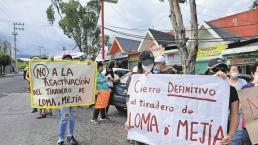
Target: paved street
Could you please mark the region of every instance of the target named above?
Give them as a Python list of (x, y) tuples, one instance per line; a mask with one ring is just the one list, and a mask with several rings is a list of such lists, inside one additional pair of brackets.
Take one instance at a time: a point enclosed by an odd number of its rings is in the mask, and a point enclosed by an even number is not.
[[(29, 104), (29, 95), (27, 92), (27, 82), (23, 80), (22, 76), (13, 76), (15, 77), (0, 78), (0, 113), (1, 117), (0, 122), (0, 145), (52, 145), (56, 144), (57, 138), (57, 133), (59, 122), (59, 112), (56, 110), (53, 111), (53, 116), (45, 119), (39, 120), (35, 118), (39, 115), (37, 113), (32, 115), (31, 110)], [(127, 132), (123, 128), (124, 123), (126, 120), (126, 114), (117, 112), (112, 106), (110, 115), (111, 121), (100, 123), (102, 124), (94, 124), (90, 123), (90, 118), (92, 114), (92, 109), (82, 107), (80, 108), (76, 108), (76, 119), (75, 136), (81, 145), (127, 145), (126, 138)]]

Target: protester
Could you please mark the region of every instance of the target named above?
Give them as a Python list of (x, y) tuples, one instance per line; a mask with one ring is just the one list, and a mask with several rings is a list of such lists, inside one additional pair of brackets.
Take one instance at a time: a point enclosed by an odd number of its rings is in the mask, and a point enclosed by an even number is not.
[[(137, 70), (139, 74), (143, 74), (148, 75), (149, 73), (153, 73), (154, 63), (154, 57), (152, 52), (150, 51), (143, 51), (142, 53), (141, 51), (139, 58), (140, 60), (137, 67), (138, 67)], [(146, 145), (143, 143), (138, 141), (134, 141), (134, 144), (137, 145)], [(128, 124), (126, 121), (125, 125), (125, 129), (129, 129), (131, 128), (128, 128)], [(130, 82), (130, 80), (128, 80), (128, 85)], [(133, 143), (131, 142), (133, 141), (129, 140), (130, 143)]]
[[(230, 86), (230, 90), (229, 105), (230, 114), (228, 128), (228, 132), (227, 136), (224, 137), (220, 143), (223, 145), (225, 145), (229, 144), (234, 136), (237, 129), (239, 118), (238, 109), (239, 111), (239, 100), (238, 95), (236, 89), (232, 86)], [(217, 58), (209, 61), (208, 66), (208, 70), (206, 71), (206, 75), (214, 75), (226, 78), (226, 73), (228, 69), (227, 65), (226, 65), (222, 59)]]
[[(64, 145), (65, 132), (68, 124), (67, 137), (67, 141), (72, 145), (78, 145), (78, 143), (76, 139), (74, 137), (74, 133), (75, 121), (74, 114), (71, 107), (65, 107), (60, 109), (60, 120), (58, 136), (59, 137), (58, 141), (58, 145)], [(65, 60), (73, 60), (71, 55), (64, 55), (62, 59)]]
[[(109, 90), (108, 81), (104, 75), (102, 74), (103, 68), (103, 64), (100, 62), (98, 62), (98, 67), (97, 65), (98, 70), (97, 79), (97, 98), (100, 97), (99, 95), (101, 90), (102, 91)], [(109, 120), (108, 116), (107, 118), (105, 112), (105, 108), (97, 109), (99, 108), (94, 108), (93, 112), (93, 116), (91, 120), (91, 122), (95, 123), (99, 123), (98, 119), (99, 111), (101, 115), (100, 120), (101, 121)]]
[[(25, 78), (28, 82), (28, 89), (31, 94), (30, 85), (30, 80), (29, 69), (30, 69), (29, 66), (26, 72), (26, 77)], [(33, 108), (32, 112), (30, 113), (33, 113), (37, 112), (37, 108)], [(33, 57), (30, 59), (34, 60), (39, 59), (39, 57)]]
[[(231, 86), (235, 87), (236, 90), (241, 90), (243, 86), (247, 84), (247, 83), (244, 79), (238, 78), (240, 75), (239, 70), (240, 70), (238, 66), (234, 65), (230, 65), (232, 66), (229, 66), (229, 82)], [(243, 130), (242, 127), (242, 123), (243, 118), (242, 116), (243, 114), (240, 108), (239, 110), (239, 121), (237, 130), (234, 137), (233, 138), (230, 144), (231, 145), (237, 145), (241, 144), (241, 140), (242, 140), (241, 138)]]
[[(38, 115), (37, 119), (41, 119), (46, 118), (47, 115), (47, 111), (44, 107), (43, 109), (38, 109), (40, 110), (39, 113), (39, 117)], [(45, 58), (40, 58), (44, 60), (48, 59), (47, 58), (43, 57)], [(51, 111), (51, 115), (52, 117), (52, 113)]]
[(258, 64), (257, 62), (254, 66), (254, 68), (251, 73), (251, 74), (253, 77), (253, 81), (252, 81), (244, 86), (243, 87), (242, 89), (250, 88), (254, 87), (258, 87)]
[[(252, 88), (254, 87), (258, 87), (258, 63), (255, 63), (254, 68), (251, 73), (253, 74), (251, 74), (253, 77), (253, 81), (249, 83), (242, 87), (242, 89)], [(242, 144), (245, 145), (250, 145), (252, 144), (250, 138), (246, 129), (245, 126), (244, 122), (243, 123), (243, 124), (242, 128), (243, 126), (242, 140)], [(254, 144), (257, 145), (258, 145), (258, 144)], [(244, 117), (244, 114), (243, 115)]]
[(241, 90), (243, 86), (247, 84), (247, 81), (243, 79), (237, 77), (241, 76), (240, 75), (239, 70), (240, 70), (238, 66), (231, 65), (233, 66), (229, 66), (229, 79), (230, 85), (235, 87), (237, 91), (238, 90)]
[(113, 100), (114, 88), (114, 82), (115, 82), (119, 80), (119, 78), (113, 71), (113, 65), (111, 64), (107, 66), (106, 71), (106, 75), (105, 73), (106, 78), (108, 81), (108, 85), (111, 91), (110, 96), (109, 102), (107, 107), (106, 108), (106, 116), (108, 113), (110, 104), (111, 104)]
[(153, 72), (156, 74), (176, 74), (178, 71), (172, 67), (170, 67), (166, 66), (165, 56), (163, 55), (159, 56), (157, 56), (154, 61), (155, 63), (155, 67), (154, 65)]

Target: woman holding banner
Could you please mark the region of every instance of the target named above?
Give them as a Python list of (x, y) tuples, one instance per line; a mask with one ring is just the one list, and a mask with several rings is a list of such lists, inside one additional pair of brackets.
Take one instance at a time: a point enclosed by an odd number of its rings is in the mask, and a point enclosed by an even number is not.
[[(238, 95), (236, 89), (232, 86), (230, 86), (229, 107), (230, 113), (228, 127), (228, 134), (222, 139), (220, 143), (223, 145), (225, 145), (230, 144), (236, 132), (238, 124), (239, 118), (238, 109), (239, 111), (239, 100)], [(208, 66), (208, 70), (206, 71), (206, 75), (213, 75), (218, 76), (222, 78), (226, 78), (227, 76), (226, 74), (228, 69), (227, 65), (223, 62), (225, 61), (219, 58), (217, 58), (209, 61)]]
[(101, 115), (100, 120), (101, 121), (105, 121), (110, 119), (107, 116), (106, 118), (105, 109), (107, 107), (109, 100), (110, 94), (110, 90), (108, 85), (108, 81), (105, 76), (106, 75), (102, 74), (103, 68), (103, 64), (100, 62), (99, 61), (97, 65), (98, 70), (97, 79), (97, 85), (96, 87), (97, 91), (97, 95), (95, 107), (93, 111), (93, 116), (91, 120), (92, 123), (99, 123), (98, 120), (99, 111)]
[[(231, 86), (235, 87), (237, 91), (242, 89), (243, 86), (247, 84), (247, 83), (244, 79), (238, 78), (240, 76), (239, 72), (240, 68), (238, 66), (234, 65), (230, 66), (229, 67), (229, 82)], [(239, 124), (236, 132), (235, 135), (232, 140), (230, 144), (231, 145), (237, 145), (241, 144), (242, 141), (241, 137), (243, 133), (242, 124), (243, 118), (243, 114), (241, 110), (239, 108)]]
[[(142, 52), (141, 52), (139, 57), (140, 61), (139, 61), (137, 70), (139, 74), (144, 74), (148, 75), (149, 73), (153, 73), (154, 63), (154, 56), (152, 52), (150, 51), (144, 51)], [(137, 145), (146, 145), (143, 143), (138, 141), (134, 141), (134, 144)], [(126, 121), (125, 125), (125, 129), (129, 129), (131, 128), (128, 128), (128, 124)], [(128, 80), (128, 83), (130, 83), (130, 80)], [(131, 139), (130, 142), (132, 142)]]
[[(71, 107), (65, 107), (60, 109), (60, 120), (58, 136), (59, 137), (58, 141), (58, 145), (64, 145), (65, 134), (67, 126), (68, 126), (67, 135), (67, 141), (72, 145), (78, 145), (78, 143), (76, 139), (75, 139), (73, 134), (74, 134), (75, 121), (74, 114)], [(64, 55), (62, 59), (65, 60), (73, 60), (71, 55)]]

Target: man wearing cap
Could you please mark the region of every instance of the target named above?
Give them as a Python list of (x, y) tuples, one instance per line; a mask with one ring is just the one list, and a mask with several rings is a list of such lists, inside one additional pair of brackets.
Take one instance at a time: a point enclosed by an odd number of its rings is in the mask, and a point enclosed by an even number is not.
[(168, 67), (166, 66), (165, 57), (164, 55), (159, 55), (161, 56), (157, 56), (154, 61), (155, 62), (155, 66), (154, 67), (153, 72), (157, 74), (176, 74), (177, 72), (177, 70), (171, 67)]
[[(239, 116), (238, 112), (239, 106), (239, 100), (238, 95), (236, 89), (232, 86), (230, 86), (229, 106), (230, 115), (229, 118), (228, 129), (227, 136), (226, 136), (222, 139), (220, 143), (223, 145), (230, 144), (232, 139), (233, 138), (238, 126)], [(209, 61), (208, 66), (208, 68), (206, 72), (206, 75), (214, 75), (218, 76), (222, 78), (226, 78), (227, 77), (226, 73), (228, 69), (227, 65), (223, 62), (225, 61), (219, 58), (217, 58)]]

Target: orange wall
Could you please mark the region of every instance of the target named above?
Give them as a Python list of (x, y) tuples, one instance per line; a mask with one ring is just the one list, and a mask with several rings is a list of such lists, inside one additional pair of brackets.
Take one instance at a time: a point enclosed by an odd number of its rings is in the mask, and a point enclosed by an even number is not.
[[(210, 22), (220, 27), (230, 27), (228, 28), (224, 28), (231, 32), (235, 33), (241, 36), (251, 36), (258, 35), (258, 8), (257, 10), (253, 10), (237, 14), (226, 17), (211, 21)], [(240, 25), (247, 25), (249, 26), (238, 26)], [(231, 27), (231, 26), (235, 26), (236, 27)], [(252, 25), (248, 25), (250, 24), (254, 24)]]
[(129, 57), (129, 61), (138, 61), (139, 59), (139, 54), (137, 53), (135, 54), (130, 54)]
[(119, 52), (121, 52), (121, 51), (117, 43), (117, 41), (114, 41), (112, 47), (110, 49), (110, 55), (113, 55)]

